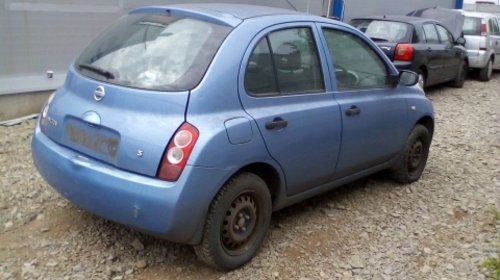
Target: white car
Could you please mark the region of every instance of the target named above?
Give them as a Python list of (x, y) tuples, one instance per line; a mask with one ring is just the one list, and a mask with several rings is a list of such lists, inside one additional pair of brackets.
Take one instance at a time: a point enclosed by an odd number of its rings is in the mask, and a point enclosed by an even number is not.
[(463, 26), (463, 33), (466, 40), (465, 48), (467, 49), (470, 68), (479, 70), (479, 76), (480, 80), (487, 81), (491, 79), (493, 69), (500, 69), (500, 17), (492, 14), (487, 13), (471, 12), (463, 11), (465, 18)]

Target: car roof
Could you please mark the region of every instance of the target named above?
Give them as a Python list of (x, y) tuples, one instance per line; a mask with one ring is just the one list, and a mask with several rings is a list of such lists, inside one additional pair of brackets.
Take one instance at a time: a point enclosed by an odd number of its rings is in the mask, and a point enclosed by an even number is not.
[(389, 21), (393, 21), (407, 23), (413, 24), (417, 23), (430, 22), (439, 22), (437, 21), (432, 19), (419, 17), (406, 16), (392, 15), (383, 15), (381, 16), (372, 16), (364, 17), (354, 18), (351, 20), (368, 19), (382, 20)]
[(476, 12), (460, 10), (464, 16), (472, 17), (489, 18), (495, 17), (499, 18), (499, 16), (494, 14), (482, 12)]
[(194, 3), (192, 4), (180, 4), (164, 6), (150, 6), (138, 8), (131, 11), (130, 14), (137, 13), (145, 13), (170, 12), (183, 15), (190, 15), (196, 17), (214, 20), (234, 27), (246, 19), (260, 17), (278, 15), (309, 15), (304, 13), (282, 8), (243, 4), (215, 3)]

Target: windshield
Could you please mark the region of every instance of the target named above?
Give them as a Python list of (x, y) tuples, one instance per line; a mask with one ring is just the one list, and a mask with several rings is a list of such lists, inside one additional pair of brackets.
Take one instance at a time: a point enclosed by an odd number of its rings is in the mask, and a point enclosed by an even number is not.
[(374, 41), (378, 41), (395, 43), (402, 42), (407, 42), (411, 41), (410, 32), (410, 25), (405, 23), (381, 20), (365, 19), (356, 19), (351, 21), (351, 25), (357, 28), (363, 32)]
[(90, 44), (78, 59), (75, 66), (81, 73), (94, 79), (131, 87), (158, 90), (186, 90), (194, 88), (201, 80), (216, 52), (224, 39), (230, 31), (230, 27), (215, 24), (195, 19), (189, 18), (155, 14), (133, 14), (124, 17)]

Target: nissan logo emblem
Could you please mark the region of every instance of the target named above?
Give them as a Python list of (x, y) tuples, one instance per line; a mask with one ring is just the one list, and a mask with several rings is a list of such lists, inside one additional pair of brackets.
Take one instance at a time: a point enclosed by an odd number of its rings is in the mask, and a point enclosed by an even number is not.
[(94, 94), (94, 99), (97, 101), (101, 101), (105, 96), (105, 90), (103, 86), (99, 86), (95, 89)]

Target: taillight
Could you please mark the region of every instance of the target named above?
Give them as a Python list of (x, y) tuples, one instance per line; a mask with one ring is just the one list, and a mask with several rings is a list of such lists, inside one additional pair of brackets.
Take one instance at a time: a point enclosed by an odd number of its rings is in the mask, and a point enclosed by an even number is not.
[(192, 125), (188, 123), (183, 123), (170, 141), (164, 154), (162, 160), (157, 176), (160, 179), (168, 181), (176, 181), (180, 176), (185, 166), (192, 151), (199, 136), (198, 130)]
[(414, 48), (412, 44), (408, 44), (404, 43), (405, 44), (398, 44), (396, 47), (395, 53), (394, 60), (409, 61), (413, 60), (414, 50)]
[(487, 25), (485, 20), (483, 19), (481, 20), (480, 31), (480, 35), (483, 36), (487, 36)]
[(52, 94), (48, 99), (43, 108), (40, 118), (40, 127), (42, 131), (45, 131), (46, 125), (47, 127), (47, 122), (48, 112), (50, 108), (50, 105), (54, 96), (54, 94)]

